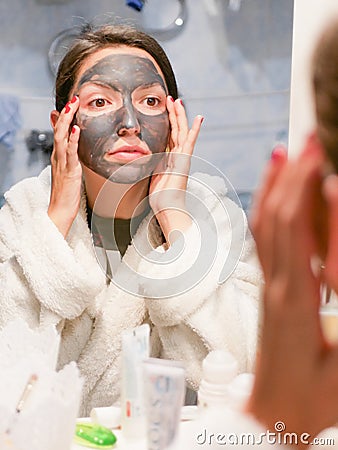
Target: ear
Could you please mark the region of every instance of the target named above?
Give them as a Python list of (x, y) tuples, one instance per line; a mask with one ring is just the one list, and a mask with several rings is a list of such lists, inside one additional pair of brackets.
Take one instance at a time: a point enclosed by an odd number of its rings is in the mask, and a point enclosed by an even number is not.
[(50, 114), (50, 122), (53, 129), (54, 131), (57, 122), (59, 118), (60, 114), (57, 110), (52, 110)]

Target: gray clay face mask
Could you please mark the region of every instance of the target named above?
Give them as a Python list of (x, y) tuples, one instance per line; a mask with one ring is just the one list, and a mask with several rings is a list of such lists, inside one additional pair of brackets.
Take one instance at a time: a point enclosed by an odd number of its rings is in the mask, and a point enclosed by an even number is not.
[[(169, 120), (166, 105), (166, 98), (167, 92), (163, 79), (150, 59), (126, 54), (113, 54), (103, 58), (86, 71), (82, 76), (77, 87), (77, 91), (80, 99), (80, 106), (75, 119), (81, 130), (79, 142), (79, 158), (83, 164), (98, 174), (112, 181), (120, 183), (133, 183), (146, 177), (150, 176), (160, 158), (151, 156), (165, 151), (168, 142), (169, 132)], [(113, 152), (125, 145), (129, 146), (126, 153)], [(131, 146), (134, 151), (131, 158)], [(144, 155), (138, 151), (144, 150)], [(125, 154), (126, 160), (122, 160)]]

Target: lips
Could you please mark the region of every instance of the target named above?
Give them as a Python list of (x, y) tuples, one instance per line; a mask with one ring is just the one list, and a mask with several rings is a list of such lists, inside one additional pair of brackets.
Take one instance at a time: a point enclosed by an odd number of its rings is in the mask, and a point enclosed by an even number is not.
[(127, 145), (129, 146), (124, 146), (116, 148), (107, 152), (104, 158), (109, 161), (117, 160), (128, 161), (143, 157), (148, 156), (152, 154), (149, 149), (145, 149), (139, 146)]
[(139, 146), (133, 146), (127, 145), (129, 146), (124, 146), (108, 151), (107, 154), (108, 156), (115, 155), (119, 153), (138, 153), (144, 155), (148, 155), (152, 153), (147, 149), (145, 149)]

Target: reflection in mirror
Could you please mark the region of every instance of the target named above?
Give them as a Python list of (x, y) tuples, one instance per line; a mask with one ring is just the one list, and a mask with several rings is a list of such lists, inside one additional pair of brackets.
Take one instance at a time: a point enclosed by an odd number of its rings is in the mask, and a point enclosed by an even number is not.
[[(15, 65), (6, 64), (6, 77), (0, 79), (4, 90), (11, 90), (21, 107), (22, 126), (11, 149), (13, 182), (32, 174), (26, 155), (33, 151), (42, 154), (40, 147), (26, 147), (33, 139), (23, 139), (27, 133), (48, 143), (48, 119), (52, 104), (53, 85), (56, 81), (57, 106), (50, 116), (56, 136), (51, 178), (45, 169), (40, 178), (32, 177), (14, 186), (9, 196), (11, 207), (0, 211), (17, 225), (15, 232), (1, 221), (0, 227), (7, 244), (5, 258), (17, 292), (2, 293), (8, 316), (23, 312), (25, 319), (37, 327), (43, 322), (56, 324), (61, 332), (59, 367), (75, 359), (85, 379), (81, 413), (87, 415), (93, 406), (111, 404), (118, 399), (120, 388), (119, 380), (120, 336), (122, 330), (148, 322), (152, 330), (153, 356), (186, 361), (187, 386), (196, 392), (200, 378), (200, 365), (209, 350), (224, 346), (237, 358), (241, 372), (252, 371), (255, 363), (261, 275), (254, 253), (254, 246), (243, 212), (231, 198), (222, 178), (210, 176), (219, 170), (247, 202), (247, 209), (261, 169), (276, 142), (287, 139), (292, 17), (292, 2), (285, 0), (282, 8), (273, 0), (236, 2), (191, 2), (184, 30), (180, 35), (162, 43), (172, 63), (179, 82), (179, 99), (174, 75), (155, 42), (151, 41), (152, 56), (136, 47), (106, 47), (109, 30), (97, 32), (102, 49), (82, 61), (83, 53), (73, 49), (74, 60), (82, 62), (77, 72), (74, 65), (61, 65), (55, 80), (48, 69), (45, 37), (59, 36), (60, 24), (69, 30), (69, 23), (48, 20), (51, 14), (69, 17), (77, 11), (78, 5), (56, 5), (51, 9), (33, 9), (46, 20), (35, 21), (28, 33), (13, 35), (17, 43), (11, 55)], [(144, 168), (156, 149), (164, 164), (155, 164), (154, 174), (148, 179), (149, 173), (132, 180), (130, 175)], [(187, 188), (187, 175), (190, 161), (198, 158), (213, 168), (191, 176)], [(121, 178), (102, 176), (101, 167), (116, 167), (120, 165), (125, 169)], [(108, 186), (108, 203), (97, 212), (95, 205), (103, 186)], [(179, 149), (188, 155), (188, 163), (179, 163), (169, 151)], [(8, 6), (9, 21), (15, 30), (22, 24), (13, 10)], [(194, 158), (190, 157), (204, 116), (205, 120)], [(131, 32), (131, 36), (149, 47), (149, 38)], [(105, 245), (102, 228), (117, 237)], [(82, 167), (77, 157), (77, 143), (86, 160)], [(93, 242), (102, 258), (100, 266), (93, 255)], [(186, 124), (185, 106), (193, 127), (189, 134)], [(173, 98), (159, 98), (158, 85)], [(117, 90), (122, 97), (118, 107), (112, 107)], [(81, 85), (89, 88), (84, 100)], [(87, 45), (93, 34), (82, 36)], [(18, 177), (18, 167), (27, 171)], [(113, 205), (117, 215), (108, 213)], [(100, 225), (93, 232), (92, 223)], [(139, 24), (142, 16), (135, 17)]]

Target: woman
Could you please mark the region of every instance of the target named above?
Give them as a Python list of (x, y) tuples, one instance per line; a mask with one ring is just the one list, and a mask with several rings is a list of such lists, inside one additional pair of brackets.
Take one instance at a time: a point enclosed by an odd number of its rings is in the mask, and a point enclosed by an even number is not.
[[(186, 186), (189, 163), (203, 118), (198, 115), (189, 129), (183, 103), (177, 96), (176, 81), (168, 59), (156, 41), (146, 34), (124, 26), (106, 26), (96, 30), (89, 29), (80, 35), (60, 64), (56, 82), (56, 109), (50, 114), (54, 132), (54, 146), (50, 166), (36, 178), (24, 180), (9, 191), (0, 215), (1, 257), (1, 324), (20, 314), (33, 327), (55, 324), (61, 335), (59, 367), (72, 360), (76, 360), (84, 379), (82, 414), (87, 414), (93, 406), (109, 405), (119, 397), (120, 335), (123, 330), (148, 322), (151, 328), (152, 356), (181, 360), (186, 364), (188, 386), (195, 390), (199, 387), (201, 361), (212, 348), (228, 348), (238, 358), (241, 370), (250, 370), (254, 361), (257, 326), (259, 272), (254, 263), (253, 244), (249, 237), (242, 252), (243, 240), (233, 243), (231, 223), (247, 232), (243, 212), (226, 197), (224, 185), (214, 177), (205, 177)], [(242, 258), (234, 263), (225, 282), (218, 283), (224, 262), (224, 252), (232, 248)], [(193, 204), (199, 205), (192, 213), (187, 206), (189, 193)], [(209, 261), (212, 248), (216, 249), (205, 271), (205, 261)], [(204, 187), (214, 183), (213, 195)], [(200, 236), (196, 223), (202, 224), (204, 230)], [(215, 225), (223, 230), (218, 236)], [(93, 249), (90, 227), (95, 245)]]

